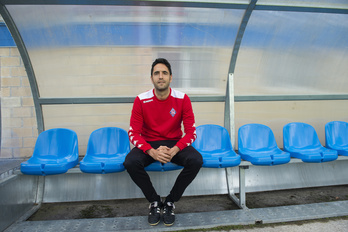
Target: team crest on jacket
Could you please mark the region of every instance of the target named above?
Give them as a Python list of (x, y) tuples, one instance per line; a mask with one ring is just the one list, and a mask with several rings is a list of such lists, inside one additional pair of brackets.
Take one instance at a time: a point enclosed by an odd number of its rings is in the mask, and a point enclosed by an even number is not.
[(170, 112), (171, 116), (174, 117), (176, 113), (176, 112), (174, 108), (172, 108)]

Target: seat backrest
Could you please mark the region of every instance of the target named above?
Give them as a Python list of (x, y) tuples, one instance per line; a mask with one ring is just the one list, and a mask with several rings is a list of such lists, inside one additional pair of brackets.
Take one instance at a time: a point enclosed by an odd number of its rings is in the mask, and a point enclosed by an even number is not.
[(251, 150), (270, 149), (278, 148), (277, 145), (274, 135), (272, 131), (268, 126), (260, 124), (246, 124), (239, 128), (238, 133), (238, 148), (241, 149), (245, 148)]
[(283, 137), (284, 149), (288, 150), (292, 147), (293, 148), (307, 148), (311, 147), (313, 148), (317, 148), (322, 146), (320, 142), (317, 134), (314, 128), (310, 125), (305, 123), (298, 122), (294, 122), (292, 123), (286, 124), (283, 128)]
[(334, 121), (327, 123), (325, 126), (325, 134), (326, 144), (327, 146), (334, 145), (347, 145), (348, 143), (348, 124), (347, 122), (339, 121)]
[(207, 125), (201, 125), (196, 128), (196, 132), (197, 136), (195, 142), (191, 145), (197, 149), (197, 150), (210, 152), (220, 150), (218, 151), (223, 151), (232, 150), (232, 146), (230, 137), (228, 132), (224, 127), (217, 125), (209, 124), (205, 124)]
[(113, 155), (119, 153), (129, 153), (130, 149), (129, 141), (127, 132), (123, 129), (115, 127), (106, 127), (95, 130), (91, 134), (88, 142), (86, 154), (94, 154)]
[(77, 152), (78, 147), (78, 143), (77, 134), (73, 130), (62, 128), (54, 128), (56, 129), (51, 129), (44, 131), (40, 133), (36, 142), (34, 151), (32, 156), (40, 156), (40, 157), (49, 155), (50, 156), (55, 156), (60, 157), (63, 155), (70, 155)]

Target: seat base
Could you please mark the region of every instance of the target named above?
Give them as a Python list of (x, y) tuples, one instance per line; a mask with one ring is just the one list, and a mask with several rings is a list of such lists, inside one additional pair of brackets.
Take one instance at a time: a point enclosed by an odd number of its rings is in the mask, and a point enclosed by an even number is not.
[(32, 163), (29, 158), (29, 160), (24, 162), (20, 164), (20, 169), (23, 174), (30, 175), (39, 175), (44, 176), (49, 175), (53, 175), (66, 173), (69, 169), (74, 167), (78, 164), (78, 160), (72, 161), (74, 162), (60, 163), (55, 163), (57, 164), (51, 163)]
[(184, 167), (175, 164), (171, 162), (164, 164), (160, 163), (159, 161), (155, 161), (155, 162), (151, 164), (144, 169), (147, 171), (169, 171), (181, 169)]
[(261, 165), (268, 166), (285, 164), (289, 162), (290, 162), (291, 158), (289, 153), (285, 152), (281, 152), (273, 154), (272, 153), (264, 154), (259, 154), (256, 152), (253, 154), (240, 154), (242, 159), (250, 162), (254, 165)]

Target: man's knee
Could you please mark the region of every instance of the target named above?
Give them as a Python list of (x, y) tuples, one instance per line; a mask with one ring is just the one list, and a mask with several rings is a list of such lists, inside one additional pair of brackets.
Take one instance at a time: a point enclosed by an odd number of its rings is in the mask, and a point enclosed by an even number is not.
[(201, 168), (203, 164), (203, 159), (201, 155), (199, 154), (195, 160), (194, 158), (194, 166)]
[(124, 163), (123, 164), (126, 170), (128, 171), (135, 170), (141, 168), (142, 168), (143, 165), (142, 164), (139, 160), (135, 159), (134, 155), (130, 154), (128, 154), (125, 159)]
[(127, 155), (123, 164), (126, 169), (128, 170), (132, 167), (132, 163), (128, 157), (130, 156)]
[(151, 158), (148, 156), (140, 150), (136, 148), (133, 148), (129, 154), (127, 155), (123, 164), (126, 169), (128, 172), (131, 171), (136, 170), (143, 169), (149, 164), (152, 162)]
[(196, 169), (200, 169), (202, 167), (203, 163), (203, 159), (200, 153), (199, 152), (195, 152), (195, 155), (192, 155), (190, 158), (189, 163), (191, 167), (192, 168)]

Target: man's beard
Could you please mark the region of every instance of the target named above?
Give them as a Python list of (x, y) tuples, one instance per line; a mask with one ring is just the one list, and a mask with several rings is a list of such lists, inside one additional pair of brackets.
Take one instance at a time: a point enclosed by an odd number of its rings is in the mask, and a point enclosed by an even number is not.
[(166, 83), (164, 86), (160, 87), (159, 85), (155, 85), (155, 89), (160, 92), (163, 92), (169, 89), (169, 84)]

